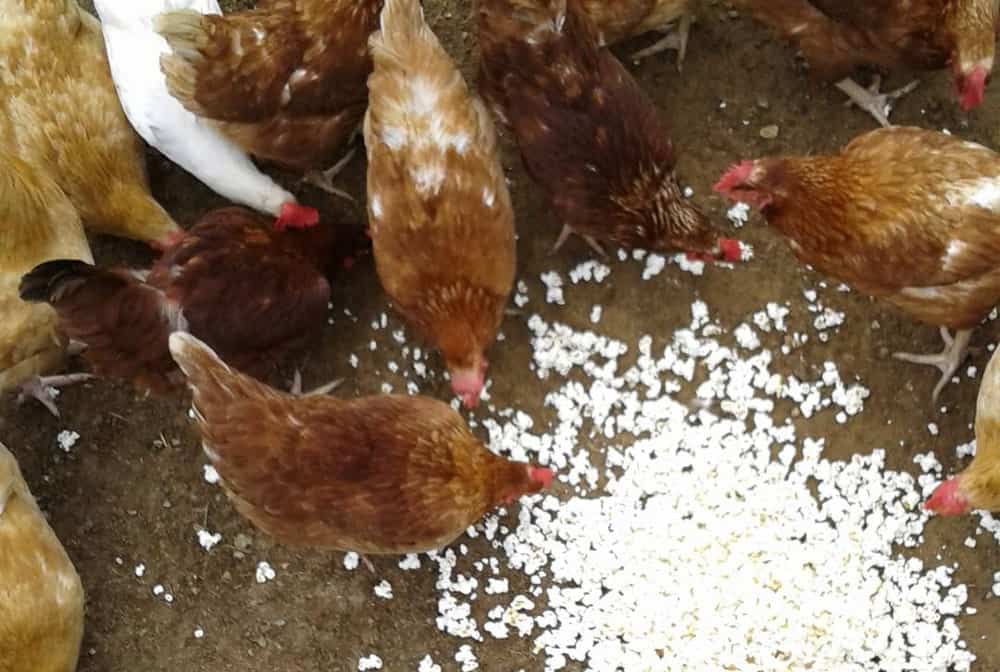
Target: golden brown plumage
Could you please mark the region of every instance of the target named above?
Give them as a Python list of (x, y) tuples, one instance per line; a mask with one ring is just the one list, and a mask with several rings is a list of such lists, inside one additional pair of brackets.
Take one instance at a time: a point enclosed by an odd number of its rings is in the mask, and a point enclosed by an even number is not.
[(479, 32), (482, 55), (480, 87), (500, 117), (513, 129), (527, 171), (548, 195), (555, 213), (565, 228), (557, 247), (570, 229), (590, 239), (606, 240), (625, 247), (674, 252), (680, 250), (715, 258), (740, 259), (741, 249), (738, 242), (724, 239), (692, 201), (684, 198), (675, 175), (675, 155), (667, 130), (651, 100), (611, 52), (598, 45), (592, 25), (575, 0), (481, 0), (479, 15)]
[(666, 49), (677, 49), (679, 63), (684, 60), (691, 19), (690, 13), (693, 0), (582, 0), (581, 5), (596, 27), (602, 45), (612, 45), (630, 38), (654, 31), (666, 32), (672, 24), (679, 21), (676, 35), (671, 34), (652, 46), (632, 56), (638, 59)]
[(961, 515), (976, 509), (1000, 511), (1000, 352), (993, 355), (983, 375), (977, 403), (975, 424), (976, 452), (973, 461), (963, 472), (941, 484), (926, 503), (925, 508), (941, 515)]
[(769, 224), (786, 236), (799, 260), (866, 293), (886, 299), (923, 322), (962, 331), (948, 362), (924, 361), (944, 367), (943, 385), (963, 358), (969, 330), (979, 323), (1000, 299), (1000, 167), (1000, 156), (986, 148), (946, 134), (914, 128), (896, 127), (867, 133), (855, 139), (837, 155), (771, 158), (745, 162), (731, 169), (716, 186), (716, 190), (735, 200), (742, 200), (761, 208)]
[[(873, 65), (885, 68), (905, 67), (930, 70), (952, 67), (961, 105), (967, 110), (981, 104), (986, 83), (993, 69), (999, 3), (995, 0), (888, 0), (880, 3), (867, 0), (734, 0), (734, 4), (794, 43), (801, 51), (818, 76), (831, 79), (847, 78), (857, 66)], [(886, 125), (884, 116), (870, 111)], [(842, 81), (838, 86), (851, 93)]]
[(228, 368), (209, 348), (189, 334), (174, 333), (170, 341), (171, 351), (193, 390), (195, 413), (206, 451), (236, 509), (262, 530), (286, 544), (376, 554), (397, 554), (428, 551), (446, 545), (495, 506), (547, 488), (553, 477), (551, 470), (509, 461), (491, 453), (471, 434), (459, 415), (443, 402), (420, 396), (388, 395), (342, 400), (324, 395), (297, 397), (277, 391)]
[(149, 193), (141, 144), (122, 112), (111, 78), (99, 23), (72, 0), (0, 0), (0, 150), (45, 171), (71, 201), (87, 229), (163, 245), (180, 229)]
[(513, 213), (504, 174), (498, 158), (495, 131), (486, 106), (468, 90), (462, 76), (425, 22), (418, 0), (388, 0), (382, 18), (382, 30), (371, 38), (375, 69), (369, 81), (371, 101), (364, 128), (368, 159), (368, 210), (376, 264), (383, 286), (400, 313), (441, 350), (451, 374), (453, 390), (472, 406), (479, 398), (487, 363), (485, 352), (494, 340), (515, 276), (515, 246)]
[(84, 594), (80, 579), (69, 557), (40, 510), (21, 474), (17, 461), (4, 445), (0, 442), (0, 672), (75, 672), (83, 632)]
[(245, 208), (231, 207), (208, 212), (159, 258), (147, 275), (120, 269), (102, 269), (61, 258), (39, 265), (21, 280), (21, 298), (50, 304), (57, 310), (63, 331), (88, 346), (84, 354), (99, 375), (127, 379), (144, 388), (162, 392), (183, 381), (170, 356), (166, 339), (177, 328), (188, 330), (212, 345), (233, 366), (256, 375), (265, 376), (290, 352), (318, 337), (327, 320), (330, 288), (323, 271), (331, 260), (335, 228), (327, 222), (306, 230), (271, 231), (265, 218)]
[(55, 258), (71, 258), (93, 263), (91, 252), (77, 212), (64, 193), (46, 174), (21, 160), (0, 152), (0, 316), (0, 392), (11, 390), (33, 378), (56, 370), (63, 364), (67, 340), (59, 330), (56, 313), (49, 306), (24, 303), (18, 296), (19, 278), (37, 264)]
[(157, 28), (174, 51), (160, 60), (171, 92), (189, 111), (213, 121), (221, 131), (249, 153), (301, 171), (324, 168), (335, 162), (337, 151), (360, 124), (367, 104), (366, 80), (372, 66), (366, 43), (376, 23), (382, 0), (274, 0), (258, 3), (257, 8), (222, 16), (205, 16), (193, 11), (169, 11), (157, 18)]

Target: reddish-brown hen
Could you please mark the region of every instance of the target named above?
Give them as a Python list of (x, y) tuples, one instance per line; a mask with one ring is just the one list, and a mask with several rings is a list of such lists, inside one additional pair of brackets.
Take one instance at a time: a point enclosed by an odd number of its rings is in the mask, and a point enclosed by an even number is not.
[(183, 381), (168, 350), (168, 337), (174, 330), (188, 330), (212, 344), (235, 367), (262, 376), (286, 354), (319, 333), (326, 321), (330, 288), (323, 272), (333, 245), (333, 228), (322, 224), (306, 230), (274, 232), (267, 228), (269, 220), (249, 210), (235, 207), (209, 212), (173, 246), (167, 249), (148, 274), (121, 269), (102, 269), (74, 260), (56, 260), (41, 264), (23, 278), (20, 290), (23, 300), (50, 303), (56, 310), (65, 333), (87, 345), (85, 355), (99, 375), (131, 380), (142, 387), (162, 391)]
[(877, 82), (873, 91), (862, 88), (849, 77), (858, 66), (871, 65), (886, 68), (902, 67), (929, 70), (952, 68), (960, 104), (966, 111), (982, 103), (986, 84), (993, 70), (998, 13), (996, 0), (828, 0), (733, 0), (733, 4), (776, 30), (800, 49), (816, 75), (824, 79), (839, 80), (837, 86), (886, 127), (892, 101), (913, 88), (914, 84), (889, 94), (877, 94)]
[(513, 213), (504, 174), (498, 158), (494, 125), (484, 104), (470, 93), (461, 75), (424, 20), (418, 0), (386, 0), (381, 31), (372, 37), (374, 72), (370, 80), (371, 102), (364, 129), (368, 158), (368, 209), (376, 266), (384, 288), (403, 316), (440, 349), (451, 375), (452, 388), (467, 406), (475, 406), (481, 394), (487, 366), (486, 350), (494, 341), (515, 276), (515, 242)]
[(984, 373), (978, 397), (975, 426), (976, 454), (971, 464), (963, 472), (941, 484), (925, 504), (925, 508), (941, 515), (963, 515), (975, 509), (1000, 511), (1000, 354), (994, 354)]
[(627, 247), (663, 251), (685, 250), (699, 256), (735, 260), (742, 256), (739, 242), (722, 238), (699, 209), (683, 196), (676, 178), (674, 150), (653, 103), (615, 57), (599, 44), (593, 27), (576, 0), (482, 0), (479, 12), (479, 32), (482, 51), (481, 88), (499, 117), (513, 129), (527, 170), (548, 196), (563, 227), (557, 249), (572, 231), (583, 235), (598, 249), (596, 238)]
[(170, 338), (170, 349), (193, 389), (195, 416), (201, 430), (204, 448), (236, 509), (260, 529), (286, 544), (373, 554), (399, 554), (429, 551), (448, 544), (491, 509), (548, 487), (554, 476), (549, 469), (509, 461), (490, 452), (473, 436), (460, 416), (443, 402), (420, 396), (386, 395), (343, 400), (324, 395), (297, 397), (275, 390), (226, 366), (209, 348), (189, 334), (175, 333)]
[[(786, 236), (799, 260), (866, 293), (886, 299), (921, 321), (940, 326), (947, 346), (943, 354), (930, 356), (896, 355), (901, 359), (938, 366), (944, 373), (934, 393), (935, 398), (965, 357), (971, 331), (1000, 299), (1000, 156), (987, 148), (944, 134), (915, 128), (895, 127), (860, 135), (837, 155), (770, 158), (744, 162), (730, 169), (715, 188), (731, 199), (745, 201), (761, 209), (769, 224)], [(953, 340), (946, 329), (959, 330)]]
[[(329, 167), (337, 158), (336, 154), (362, 121), (367, 103), (366, 81), (372, 67), (367, 42), (375, 27), (383, 0), (269, 0), (252, 9), (219, 16), (185, 10), (166, 12), (158, 17), (156, 26), (174, 52), (161, 58), (170, 91), (190, 112), (214, 121), (219, 129), (248, 153), (300, 171), (313, 171)], [(329, 190), (338, 166), (324, 175), (313, 174), (311, 181)]]

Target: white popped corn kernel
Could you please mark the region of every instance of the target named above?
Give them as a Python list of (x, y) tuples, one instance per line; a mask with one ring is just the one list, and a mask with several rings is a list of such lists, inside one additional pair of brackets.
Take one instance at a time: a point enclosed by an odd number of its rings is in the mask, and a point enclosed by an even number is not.
[(68, 453), (80, 438), (80, 434), (71, 430), (61, 430), (56, 437), (58, 444), (63, 451)]
[(356, 569), (359, 565), (360, 557), (358, 553), (354, 552), (347, 552), (344, 557), (343, 561), (343, 565), (348, 571), (352, 571)]
[(214, 466), (207, 464), (203, 466), (203, 479), (210, 484), (218, 484), (220, 480), (220, 476)]
[(141, 563), (136, 565), (134, 569), (134, 573), (136, 577), (142, 578), (144, 575), (146, 570), (146, 566)]
[(393, 599), (393, 592), (391, 583), (387, 580), (383, 580), (374, 587), (374, 594), (379, 598), (388, 600)]
[(369, 670), (379, 670), (383, 668), (383, 663), (380, 657), (375, 654), (371, 654), (367, 656), (359, 659), (357, 669), (361, 672), (365, 672)]
[(200, 545), (206, 552), (212, 550), (222, 539), (222, 535), (219, 533), (211, 533), (203, 529), (197, 530), (197, 538)]
[(276, 576), (275, 570), (271, 567), (269, 563), (265, 561), (260, 561), (256, 568), (255, 579), (258, 584), (263, 584), (274, 579)]
[(200, 627), (196, 627), (193, 632), (193, 635), (195, 639), (202, 639), (205, 635), (204, 629)]

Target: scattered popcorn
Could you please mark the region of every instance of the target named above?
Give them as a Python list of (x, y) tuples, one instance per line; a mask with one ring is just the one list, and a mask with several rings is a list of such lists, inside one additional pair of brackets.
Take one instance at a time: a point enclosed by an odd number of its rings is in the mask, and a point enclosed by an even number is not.
[(749, 204), (742, 202), (737, 202), (727, 211), (726, 216), (735, 228), (741, 228), (746, 224), (749, 219), (750, 213), (750, 208)]
[(419, 663), (418, 672), (442, 672), (442, 669), (440, 665), (435, 664), (430, 655), (426, 655)]
[(405, 571), (411, 571), (420, 569), (421, 563), (418, 554), (407, 554), (403, 559), (399, 561), (398, 566), (401, 569)]
[(541, 279), (546, 288), (546, 303), (564, 305), (565, 303), (563, 292), (563, 281), (561, 276), (555, 270), (541, 274)]
[(274, 569), (265, 561), (260, 561), (257, 566), (255, 576), (257, 584), (263, 584), (274, 579), (276, 576)]
[(388, 580), (383, 580), (374, 587), (374, 593), (377, 597), (388, 600), (393, 599), (393, 593), (392, 586)]
[(196, 627), (193, 632), (193, 635), (195, 639), (202, 639), (205, 635), (205, 634), (204, 630), (200, 627)]
[(383, 668), (383, 663), (380, 657), (374, 654), (371, 654), (360, 659), (359, 660), (357, 668), (360, 672), (364, 672), (370, 670), (379, 670)]
[(569, 276), (572, 283), (577, 284), (581, 282), (589, 282), (602, 283), (611, 273), (610, 267), (598, 261), (590, 260), (580, 264), (570, 271)]
[(203, 465), (203, 477), (206, 482), (210, 484), (218, 484), (220, 480), (220, 476), (214, 466), (206, 464), (207, 465)]
[(645, 268), (642, 273), (642, 280), (648, 280), (660, 274), (666, 266), (666, 258), (658, 254), (650, 254), (646, 259), (646, 263)]
[(359, 564), (360, 558), (359, 554), (355, 552), (347, 552), (344, 557), (343, 562), (343, 566), (349, 571), (353, 571), (357, 568)]
[(206, 552), (211, 551), (222, 539), (222, 535), (218, 533), (213, 534), (201, 528), (197, 533), (198, 542)]
[(590, 317), (590, 321), (595, 324), (600, 322), (602, 317), (603, 310), (602, 306), (598, 305), (594, 305), (591, 310)]
[(933, 436), (938, 436), (939, 432), (938, 424), (932, 422), (927, 425), (928, 432)]
[(80, 438), (80, 434), (71, 430), (63, 430), (58, 433), (56, 438), (58, 445), (63, 451), (68, 453), (74, 446)]
[(136, 565), (134, 569), (134, 573), (136, 577), (142, 578), (144, 575), (146, 570), (146, 566), (141, 563)]

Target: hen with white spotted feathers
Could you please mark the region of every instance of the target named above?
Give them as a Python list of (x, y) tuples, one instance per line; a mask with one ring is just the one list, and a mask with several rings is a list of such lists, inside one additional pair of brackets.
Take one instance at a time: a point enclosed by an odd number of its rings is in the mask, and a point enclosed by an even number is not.
[(728, 170), (715, 189), (732, 199), (752, 204), (787, 238), (800, 261), (862, 291), (890, 301), (920, 321), (959, 332), (954, 339), (945, 331), (946, 351), (930, 356), (899, 355), (900, 359), (938, 366), (943, 372), (935, 397), (963, 360), (971, 331), (1000, 300), (1000, 156), (987, 148), (946, 134), (914, 128), (894, 127), (859, 136), (837, 155), (769, 158), (743, 162)]
[(513, 214), (503, 171), (498, 158), (494, 127), (484, 104), (470, 92), (459, 71), (426, 24), (418, 0), (388, 0), (382, 15), (381, 30), (371, 40), (375, 71), (369, 81), (371, 103), (364, 124), (368, 161), (368, 205), (377, 268), (384, 287), (399, 312), (441, 350), (452, 377), (452, 388), (469, 407), (476, 404), (483, 386), (487, 364), (485, 352), (494, 340), (515, 276), (515, 250)]

